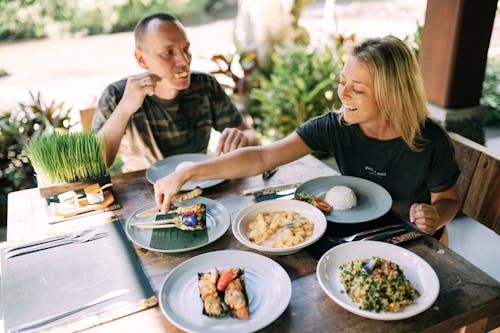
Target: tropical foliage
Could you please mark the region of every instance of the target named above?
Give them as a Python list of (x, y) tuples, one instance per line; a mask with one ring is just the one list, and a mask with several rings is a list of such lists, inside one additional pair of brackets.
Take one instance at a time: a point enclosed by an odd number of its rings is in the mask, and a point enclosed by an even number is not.
[(131, 30), (139, 20), (147, 15), (157, 12), (167, 12), (179, 18), (202, 14), (216, 4), (219, 0), (185, 0), (181, 1), (159, 0), (112, 0), (108, 1), (92, 0), (1, 0), (0, 5), (0, 40), (9, 40), (39, 38), (56, 35), (67, 34), (97, 34)]
[(296, 44), (278, 47), (272, 56), (273, 66), (269, 77), (262, 76), (260, 80), (260, 86), (251, 90), (250, 96), (252, 100), (251, 113), (256, 125), (256, 129), (265, 136), (274, 140), (282, 138), (289, 134), (298, 126), (310, 118), (321, 115), (339, 106), (339, 100), (337, 94), (338, 74), (342, 66), (342, 53), (329, 47), (325, 46), (315, 48)]

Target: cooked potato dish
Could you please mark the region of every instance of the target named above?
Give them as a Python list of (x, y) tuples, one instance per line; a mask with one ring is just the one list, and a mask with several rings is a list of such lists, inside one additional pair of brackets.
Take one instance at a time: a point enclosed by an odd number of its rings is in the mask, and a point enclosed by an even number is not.
[(282, 248), (291, 247), (300, 244), (313, 234), (314, 228), (314, 224), (296, 212), (292, 211), (277, 211), (273, 212), (264, 212), (260, 213), (249, 222), (249, 232), (248, 237), (250, 241), (258, 245), (275, 248)]

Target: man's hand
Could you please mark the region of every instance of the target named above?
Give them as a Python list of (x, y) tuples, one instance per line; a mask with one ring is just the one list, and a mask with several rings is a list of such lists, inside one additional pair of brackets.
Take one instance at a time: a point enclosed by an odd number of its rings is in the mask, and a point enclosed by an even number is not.
[(416, 203), (411, 206), (409, 215), (410, 219), (410, 222), (415, 223), (418, 229), (425, 233), (432, 235), (437, 229), (439, 225), (440, 220), (440, 216), (436, 207), (432, 205), (426, 204), (418, 204)]
[(151, 96), (155, 94), (155, 90), (157, 83), (161, 78), (155, 74), (145, 73), (141, 73), (141, 74), (130, 76), (127, 81), (123, 96), (120, 102), (127, 110), (131, 110), (134, 114), (141, 106), (143, 102), (146, 95)]
[(215, 152), (219, 155), (222, 153), (227, 153), (238, 148), (248, 146), (249, 142), (247, 137), (241, 129), (235, 128), (225, 128), (222, 133), (219, 140), (218, 145)]

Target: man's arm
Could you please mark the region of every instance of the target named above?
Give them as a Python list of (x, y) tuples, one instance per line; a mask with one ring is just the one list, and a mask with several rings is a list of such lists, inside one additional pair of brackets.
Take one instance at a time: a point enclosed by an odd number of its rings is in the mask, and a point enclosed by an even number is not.
[(105, 161), (108, 168), (112, 166), (117, 154), (130, 117), (140, 108), (146, 95), (153, 95), (158, 81), (159, 77), (147, 73), (143, 73), (128, 78), (122, 98), (103, 126), (98, 132), (98, 136), (103, 137), (105, 144)]

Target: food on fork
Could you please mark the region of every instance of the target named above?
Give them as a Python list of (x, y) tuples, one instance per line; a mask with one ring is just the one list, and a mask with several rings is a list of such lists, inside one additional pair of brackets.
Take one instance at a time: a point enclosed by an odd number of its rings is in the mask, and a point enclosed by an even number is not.
[(352, 208), (357, 205), (357, 199), (356, 195), (352, 189), (346, 186), (334, 186), (327, 192), (324, 200), (336, 210), (347, 210)]
[(174, 78), (184, 78), (186, 77), (191, 73), (188, 71), (184, 72), (182, 72), (174, 74), (173, 77)]
[(212, 317), (222, 317), (228, 312), (235, 318), (249, 320), (248, 299), (245, 287), (244, 271), (240, 268), (236, 267), (225, 269), (219, 271), (215, 268), (209, 273), (198, 273), (198, 285), (200, 292), (200, 296), (203, 302), (203, 314)]
[(314, 197), (302, 191), (295, 194), (295, 198), (298, 200), (306, 202), (313, 205), (314, 206), (321, 210), (326, 215), (330, 214), (332, 210), (332, 206), (327, 202), (323, 199)]

